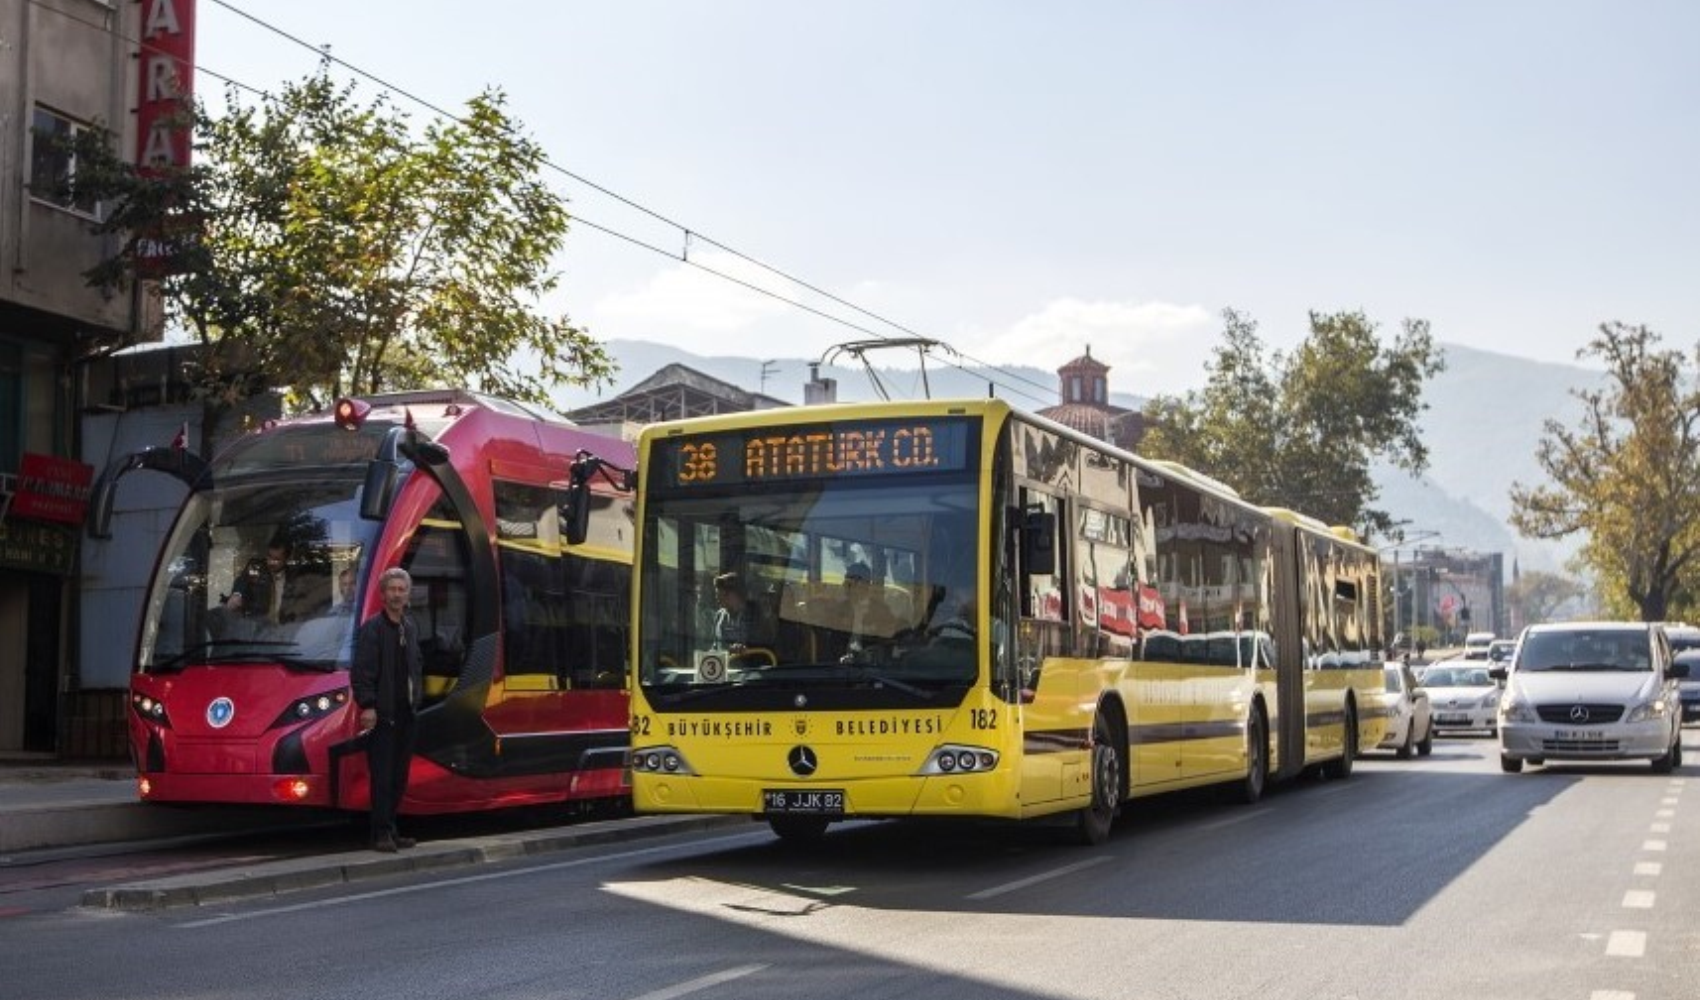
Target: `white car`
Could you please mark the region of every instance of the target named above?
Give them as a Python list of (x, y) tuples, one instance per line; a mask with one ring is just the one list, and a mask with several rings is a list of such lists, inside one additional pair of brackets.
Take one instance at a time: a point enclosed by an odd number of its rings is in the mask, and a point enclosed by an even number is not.
[(1440, 732), (1457, 731), (1481, 731), (1490, 736), (1496, 735), (1501, 688), (1490, 674), (1489, 662), (1482, 660), (1454, 659), (1439, 662), (1429, 667), (1422, 677), (1422, 685), (1428, 692), (1436, 730)]
[(1505, 676), (1507, 684), (1500, 711), (1501, 765), (1508, 774), (1520, 771), (1525, 763), (1540, 764), (1550, 760), (1586, 761), (1644, 759), (1659, 773), (1668, 773), (1682, 764), (1681, 719), (1678, 682), (1688, 674), (1688, 664), (1674, 661), (1664, 629), (1654, 624), (1621, 622), (1582, 622), (1530, 626), (1524, 631), (1510, 669), (1496, 668), (1493, 673)]
[(1379, 749), (1393, 749), (1401, 759), (1408, 759), (1414, 752), (1427, 757), (1433, 750), (1433, 726), (1428, 693), (1418, 684), (1410, 666), (1397, 662), (1388, 662), (1384, 669), (1388, 722), (1386, 734), (1378, 745)]

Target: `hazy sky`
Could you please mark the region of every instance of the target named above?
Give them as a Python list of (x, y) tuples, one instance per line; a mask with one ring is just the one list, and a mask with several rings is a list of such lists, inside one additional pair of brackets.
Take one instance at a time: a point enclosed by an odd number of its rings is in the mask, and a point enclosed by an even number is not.
[[(1683, 348), (1700, 336), (1700, 3), (1660, 2), (1012, 2), (916, 0), (651, 2), (362, 0), (198, 1), (198, 91), (216, 100), (222, 74), (263, 90), (314, 71), (314, 53), (236, 14), (247, 13), (443, 108), (493, 86), (561, 169), (903, 327), (898, 330), (692, 241), (690, 257), (863, 327), (837, 325), (582, 224), (570, 235), (558, 307), (603, 339), (657, 340), (708, 355), (816, 357), (837, 342), (914, 333), (941, 339), (975, 361), (1053, 367), (1087, 349), (1111, 366), (1114, 389), (1144, 395), (1195, 387), (1229, 306), (1256, 318), (1266, 343), (1285, 348), (1304, 335), (1308, 311), (1364, 310), (1390, 338), (1407, 316), (1429, 320), (1438, 341), (1566, 363), (1605, 320), (1646, 323)], [(683, 232), (562, 173), (552, 177), (581, 219), (678, 254)], [(417, 122), (431, 113), (402, 99)]]

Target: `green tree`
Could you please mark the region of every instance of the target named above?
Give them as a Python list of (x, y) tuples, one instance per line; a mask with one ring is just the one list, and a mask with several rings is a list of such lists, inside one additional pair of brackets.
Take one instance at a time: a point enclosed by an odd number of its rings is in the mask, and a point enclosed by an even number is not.
[(540, 179), (546, 155), (508, 116), (499, 91), (473, 97), (458, 120), (434, 120), (415, 132), (406, 116), (382, 98), (365, 105), (321, 72), (245, 107), (232, 92), (229, 112), (217, 120), (196, 109), (197, 163), (188, 169), (139, 170), (113, 156), (99, 135), (81, 140), (74, 193), (111, 206), (100, 228), (116, 237), (116, 252), (87, 275), (91, 284), (116, 292), (145, 277), (162, 300), (168, 322), (202, 345), (196, 388), (213, 408), (231, 405), (264, 384), (284, 388), (291, 408), (320, 407), (339, 395), (418, 386), (462, 386), (523, 401), (545, 402), (552, 386), (605, 380), (613, 369), (604, 348), (566, 318), (544, 315), (541, 301), (559, 282), (550, 262), (563, 245), (569, 219), (564, 200)]
[(1599, 334), (1577, 353), (1580, 359), (1596, 355), (1605, 362), (1607, 378), (1603, 388), (1574, 391), (1583, 404), (1583, 417), (1575, 428), (1547, 419), (1536, 456), (1550, 483), (1534, 486), (1513, 483), (1511, 523), (1526, 537), (1559, 538), (1582, 532), (1587, 536), (1577, 557), (1593, 572), (1608, 613), (1649, 621), (1668, 620), (1673, 610), (1694, 605), (1700, 549), (1700, 394), (1680, 352), (1660, 348), (1660, 337), (1645, 327), (1612, 322), (1600, 325)]
[(1417, 427), (1424, 381), (1445, 368), (1425, 321), (1406, 319), (1393, 345), (1383, 346), (1363, 312), (1311, 313), (1309, 336), (1292, 354), (1266, 351), (1252, 319), (1230, 309), (1224, 312), (1223, 342), (1208, 365), (1207, 385), (1182, 397), (1158, 396), (1146, 406), (1147, 432), (1140, 450), (1152, 457), (1172, 459), (1227, 483), (1253, 503), (1291, 508), (1332, 524), (1352, 525), (1367, 533), (1386, 534), (1395, 527), (1391, 515), (1371, 506), (1379, 495), (1371, 474), (1371, 462), (1378, 457), (1416, 475), (1426, 467), (1428, 454)]
[(1534, 624), (1552, 620), (1565, 606), (1577, 604), (1585, 595), (1585, 588), (1573, 578), (1541, 571), (1524, 571), (1505, 589), (1506, 600), (1515, 621), (1525, 624)]

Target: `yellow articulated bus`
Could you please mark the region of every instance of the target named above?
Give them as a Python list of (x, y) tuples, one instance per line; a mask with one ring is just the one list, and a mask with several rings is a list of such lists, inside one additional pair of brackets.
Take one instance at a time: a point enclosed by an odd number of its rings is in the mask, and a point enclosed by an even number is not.
[(678, 421), (649, 428), (640, 440), (631, 706), (634, 806), (640, 812), (743, 813), (765, 818), (782, 838), (818, 838), (834, 820), (907, 817), (1069, 817), (1084, 842), (1101, 843), (1129, 799), (1221, 783), (1249, 803), (1269, 783), (1314, 768), (1346, 777), (1359, 748), (1379, 743), (1384, 725), (1378, 558), (1348, 530), (1244, 502), (1223, 485), (1179, 466), (1147, 460), (991, 399), (821, 406)]

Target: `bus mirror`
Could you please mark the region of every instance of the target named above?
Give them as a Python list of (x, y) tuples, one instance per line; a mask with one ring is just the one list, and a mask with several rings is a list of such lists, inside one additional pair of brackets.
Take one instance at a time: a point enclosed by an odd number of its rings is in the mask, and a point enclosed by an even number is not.
[(1053, 575), (1056, 571), (1056, 518), (1054, 513), (1030, 507), (1024, 514), (1021, 535), (1021, 565), (1026, 575)]
[(381, 521), (387, 516), (395, 494), (399, 478), (398, 463), (381, 458), (376, 458), (368, 463), (361, 495), (360, 516), (365, 520)]

